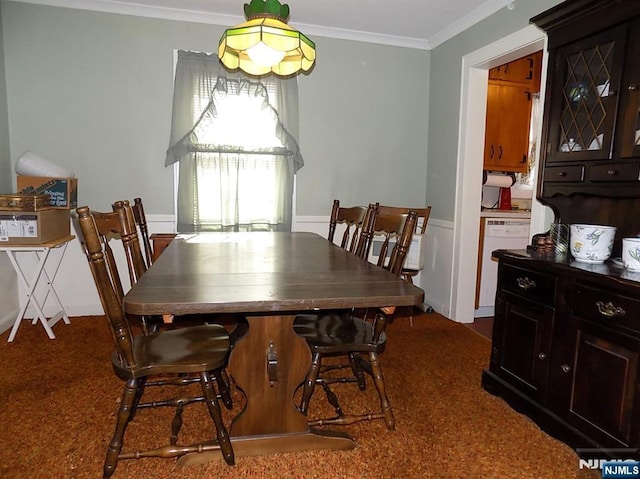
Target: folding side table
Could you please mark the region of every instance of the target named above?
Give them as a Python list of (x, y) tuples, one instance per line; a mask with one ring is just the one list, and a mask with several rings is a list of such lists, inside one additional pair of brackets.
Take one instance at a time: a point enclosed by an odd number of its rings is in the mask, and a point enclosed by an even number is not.
[[(6, 252), (13, 267), (26, 290), (26, 300), (19, 311), (7, 341), (12, 343), (30, 304), (35, 311), (34, 323), (41, 322), (49, 338), (55, 339), (52, 327), (62, 318), (65, 324), (70, 324), (69, 318), (55, 290), (53, 282), (57, 273), (68, 244), (76, 236), (70, 235), (43, 244), (31, 245), (0, 245), (0, 251)], [(20, 261), (21, 257), (18, 253), (31, 253), (37, 262), (33, 272), (26, 272)], [(50, 295), (60, 310), (48, 320), (43, 311), (45, 304)], [(40, 285), (44, 289), (42, 301), (36, 297), (36, 291)], [(56, 255), (49, 255), (54, 248), (62, 250)], [(45, 267), (49, 262), (49, 272)]]

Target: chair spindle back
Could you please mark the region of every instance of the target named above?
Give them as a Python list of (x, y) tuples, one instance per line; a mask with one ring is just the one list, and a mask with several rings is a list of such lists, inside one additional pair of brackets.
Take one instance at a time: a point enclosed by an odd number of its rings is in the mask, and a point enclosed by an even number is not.
[(88, 205), (76, 209), (82, 240), (86, 255), (99, 295), (106, 316), (109, 322), (116, 350), (121, 360), (131, 367), (136, 366), (132, 348), (133, 342), (133, 334), (123, 308), (123, 294), (117, 267), (108, 239), (115, 232), (119, 231), (120, 218), (118, 212), (104, 213), (92, 213)]

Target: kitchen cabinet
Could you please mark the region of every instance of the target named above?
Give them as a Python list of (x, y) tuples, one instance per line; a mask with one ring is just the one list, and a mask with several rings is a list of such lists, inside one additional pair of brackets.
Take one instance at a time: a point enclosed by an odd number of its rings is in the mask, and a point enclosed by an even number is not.
[(539, 92), (542, 51), (532, 54), (489, 70), (485, 133), (484, 170), (527, 173), (528, 168), (529, 135), (532, 105), (532, 95)]
[(496, 80), (500, 81), (524, 84), (530, 88), (535, 92), (539, 91), (542, 52), (540, 51), (489, 70), (489, 80)]
[(545, 429), (577, 448), (609, 448), (630, 449), (640, 447), (640, 300), (636, 295), (637, 282), (625, 279), (625, 270), (614, 265), (587, 265), (562, 258), (558, 259), (538, 258), (533, 254), (500, 250), (493, 255), (499, 260), (498, 290), (489, 370), (483, 372), (483, 385), (485, 389), (506, 399), (517, 409), (527, 413)]
[(488, 84), (485, 133), (484, 170), (515, 172), (526, 172), (528, 167), (529, 128), (531, 115), (532, 93), (528, 86), (517, 84), (509, 84), (490, 80)]

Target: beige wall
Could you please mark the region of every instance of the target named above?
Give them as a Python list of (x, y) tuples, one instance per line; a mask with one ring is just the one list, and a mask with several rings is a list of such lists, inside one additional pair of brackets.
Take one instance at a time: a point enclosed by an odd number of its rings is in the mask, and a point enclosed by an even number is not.
[(5, 76), (4, 45), (2, 23), (2, 5), (0, 2), (0, 193), (12, 191), (11, 174), (11, 164), (8, 123), (8, 115)]
[(558, 0), (519, 0), (514, 2), (513, 10), (505, 8), (440, 45), (431, 51), (429, 128), (427, 198), (437, 218), (450, 221), (454, 219), (458, 147), (462, 66), (462, 57), (528, 26), (530, 18), (561, 2)]
[[(530, 17), (560, 2), (556, 0), (516, 0), (512, 10), (505, 8), (431, 51), (317, 37), (318, 63), (311, 75), (299, 77), (300, 107), (300, 144), (306, 161), (297, 178), (297, 216), (326, 217), (332, 199), (337, 197), (347, 204), (365, 204), (371, 201), (405, 205), (432, 204), (425, 275), (420, 285), (426, 292), (427, 302), (446, 315), (452, 296), (450, 278), (452, 274), (457, 151), (460, 116), (460, 89), (462, 57), (527, 26)], [(11, 164), (23, 150), (32, 149), (74, 170), (79, 178), (79, 202), (104, 210), (115, 199), (142, 196), (149, 214), (172, 215), (172, 171), (163, 166), (170, 125), (173, 49), (212, 51), (224, 27), (49, 7), (1, 0)]]
[[(12, 163), (27, 148), (73, 170), (79, 178), (79, 203), (105, 209), (116, 199), (142, 196), (149, 214), (173, 214), (173, 171), (164, 167), (164, 155), (168, 145), (171, 111), (174, 49), (212, 51), (224, 29), (220, 26), (110, 14), (5, 1), (3, 5), (4, 44)], [(306, 163), (298, 175), (297, 215), (327, 214), (335, 196), (347, 203), (365, 204), (372, 201), (421, 206), (425, 202), (429, 57), (428, 51), (316, 37), (318, 60), (313, 73), (299, 78), (300, 112), (300, 144)]]

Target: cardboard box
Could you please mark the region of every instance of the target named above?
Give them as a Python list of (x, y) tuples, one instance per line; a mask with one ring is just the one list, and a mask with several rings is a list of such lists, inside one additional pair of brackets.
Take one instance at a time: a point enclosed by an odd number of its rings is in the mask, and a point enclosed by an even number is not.
[(49, 195), (27, 194), (11, 193), (13, 194), (0, 194), (0, 210), (29, 211), (36, 211), (44, 209), (48, 209), (51, 207)]
[(23, 212), (7, 210), (0, 210), (0, 246), (13, 245), (36, 245), (43, 244), (70, 235), (70, 212), (65, 209), (50, 208), (49, 209), (31, 212)]
[(66, 209), (73, 209), (77, 207), (77, 178), (61, 178), (39, 177), (17, 175), (17, 187), (18, 193), (35, 194), (48, 194), (51, 198), (51, 206), (55, 208)]

